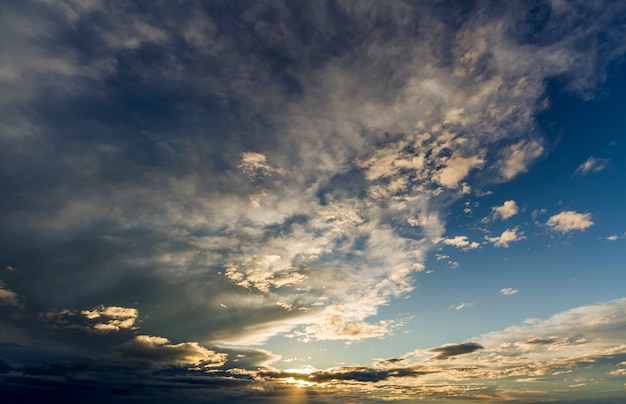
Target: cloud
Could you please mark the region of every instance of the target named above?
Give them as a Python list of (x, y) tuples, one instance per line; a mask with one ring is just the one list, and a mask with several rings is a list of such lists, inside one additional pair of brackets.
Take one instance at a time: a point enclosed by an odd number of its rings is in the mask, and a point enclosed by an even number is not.
[(523, 232), (520, 232), (518, 227), (516, 227), (512, 229), (506, 229), (500, 236), (496, 237), (491, 237), (487, 236), (484, 238), (488, 241), (493, 243), (495, 247), (501, 247), (508, 248), (510, 243), (518, 241), (526, 238), (523, 236)]
[(502, 153), (502, 159), (499, 164), (500, 168), (500, 173), (505, 180), (509, 180), (513, 178), (517, 175), (526, 171), (531, 162), (532, 162), (544, 154), (544, 148), (537, 140), (533, 140), (529, 141), (521, 141), (506, 148)]
[(458, 310), (456, 311), (471, 307), (475, 304), (472, 302), (468, 302), (470, 303), (461, 303), (457, 305), (452, 305), (448, 308), (452, 309), (456, 310)]
[(267, 162), (266, 156), (260, 153), (252, 152), (243, 152), (241, 155), (241, 160), (239, 167), (245, 175), (251, 178), (261, 177), (263, 176), (272, 175), (272, 173), (279, 173), (284, 174), (283, 170), (271, 167)]
[(85, 310), (79, 311), (67, 309), (59, 310), (52, 310), (42, 313), (41, 317), (52, 324), (64, 328), (75, 328), (102, 333), (116, 332), (125, 329), (137, 329), (134, 325), (138, 315), (138, 310), (134, 308), (128, 308), (116, 306), (107, 306), (101, 305), (89, 310)]
[(431, 359), (438, 360), (442, 360), (450, 358), (459, 355), (468, 354), (484, 348), (480, 344), (471, 342), (466, 343), (445, 345), (441, 347), (429, 349), (428, 352), (433, 352), (438, 354)]
[(485, 162), (485, 160), (478, 156), (466, 157), (462, 157), (453, 155), (446, 163), (445, 167), (438, 171), (435, 180), (440, 184), (448, 188), (456, 188), (462, 180), (466, 178), (470, 171), (474, 168), (481, 167)]
[(478, 248), (480, 244), (476, 242), (470, 242), (467, 236), (456, 236), (452, 238), (440, 238), (435, 240), (436, 243), (441, 243), (459, 248), (466, 250)]
[(585, 175), (591, 172), (595, 173), (603, 170), (609, 164), (609, 159), (596, 158), (591, 156), (575, 170), (575, 174)]
[(494, 218), (501, 218), (502, 220), (506, 220), (518, 213), (518, 206), (514, 200), (509, 200), (504, 202), (502, 206), (493, 207), (492, 209)]
[(19, 300), (18, 296), (14, 291), (7, 289), (2, 281), (0, 281), (0, 304), (2, 305), (15, 306), (19, 305)]
[(518, 293), (519, 291), (519, 290), (511, 288), (504, 288), (500, 290), (500, 293), (504, 295), (513, 295)]
[[(507, 181), (527, 169), (544, 151), (535, 123), (550, 78), (560, 77), (581, 94), (594, 86), (597, 75), (623, 52), (622, 28), (603, 32), (604, 47), (586, 47), (579, 44), (598, 37), (596, 27), (620, 15), (617, 3), (598, 8), (580, 6), (593, 24), (580, 31), (568, 11), (549, 13), (536, 41), (529, 41), (527, 32), (536, 31), (525, 3), (495, 14), (482, 12), (481, 5), (455, 8), (394, 2), (383, 6), (338, 4), (332, 7), (302, 6), (297, 11), (287, 2), (171, 8), (166, 2), (149, 8), (134, 4), (42, 2), (8, 7), (0, 17), (7, 38), (0, 53), (3, 117), (0, 133), (1, 175), (7, 188), (2, 203), (3, 260), (32, 275), (10, 287), (26, 300), (51, 301), (58, 307), (92, 307), (99, 302), (141, 302), (143, 328), (176, 341), (215, 341), (254, 344), (285, 333), (312, 339), (357, 339), (387, 336), (395, 319), (373, 320), (385, 306), (410, 292), (435, 239), (443, 237), (449, 204), (476, 183), (492, 184), (496, 175)], [(90, 310), (51, 310), (41, 316), (58, 328), (84, 327), (110, 336), (136, 328), (137, 314), (122, 306), (100, 306)], [(465, 250), (480, 246), (464, 235), (440, 241)]]
[(564, 211), (552, 216), (548, 220), (546, 224), (549, 227), (553, 230), (565, 233), (578, 230), (583, 231), (590, 227), (594, 224), (591, 218), (591, 213), (578, 213), (574, 211)]
[(152, 367), (181, 366), (190, 366), (203, 368), (216, 367), (224, 365), (226, 361), (227, 355), (223, 353), (217, 353), (201, 346), (196, 342), (186, 342), (172, 345), (168, 339), (161, 337), (145, 335), (138, 335), (132, 340), (127, 342), (120, 346), (118, 350), (124, 359), (138, 361)]

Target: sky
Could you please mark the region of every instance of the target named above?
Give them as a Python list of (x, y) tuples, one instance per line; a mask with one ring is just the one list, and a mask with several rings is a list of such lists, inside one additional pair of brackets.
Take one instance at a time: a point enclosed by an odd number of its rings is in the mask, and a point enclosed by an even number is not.
[(0, 3), (0, 393), (3, 402), (239, 403), (541, 403), (618, 404), (626, 398), (626, 214), (626, 62), (626, 2), (605, 0), (487, 1), (238, 1), (164, 1), (28, 0)]

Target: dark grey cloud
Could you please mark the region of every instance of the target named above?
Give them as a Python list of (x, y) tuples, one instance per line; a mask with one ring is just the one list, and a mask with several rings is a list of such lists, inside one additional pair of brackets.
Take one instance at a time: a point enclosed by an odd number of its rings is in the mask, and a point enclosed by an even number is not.
[(441, 347), (435, 348), (428, 350), (428, 352), (433, 352), (438, 354), (432, 359), (439, 360), (443, 360), (452, 357), (465, 354), (471, 353), (484, 348), (478, 343), (467, 342), (467, 343), (445, 345)]
[(376, 368), (352, 366), (341, 367), (324, 370), (314, 371), (310, 373), (276, 370), (263, 370), (256, 373), (257, 377), (270, 380), (277, 379), (285, 379), (292, 378), (297, 380), (315, 383), (337, 382), (346, 381), (369, 382), (374, 383), (388, 379), (392, 377), (415, 377), (439, 372), (439, 370), (417, 365), (412, 366), (389, 368)]

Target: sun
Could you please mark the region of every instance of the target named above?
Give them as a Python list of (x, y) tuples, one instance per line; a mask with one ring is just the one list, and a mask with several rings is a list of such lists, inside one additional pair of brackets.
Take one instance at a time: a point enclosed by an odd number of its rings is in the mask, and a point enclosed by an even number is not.
[(304, 387), (320, 386), (324, 384), (321, 383), (304, 380), (301, 377), (304, 376), (310, 375), (317, 370), (317, 369), (309, 365), (298, 368), (286, 369), (284, 373), (291, 374), (303, 375), (300, 377), (296, 376), (286, 377), (282, 379), (285, 383), (292, 385), (299, 388)]

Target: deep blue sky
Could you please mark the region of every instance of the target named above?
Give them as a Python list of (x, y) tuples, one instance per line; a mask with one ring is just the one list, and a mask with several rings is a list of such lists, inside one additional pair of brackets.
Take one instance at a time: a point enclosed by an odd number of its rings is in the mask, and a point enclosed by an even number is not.
[(18, 1), (0, 5), (0, 394), (10, 402), (288, 402), (292, 403), (399, 402), (622, 402), (626, 383), (625, 204), (626, 6), (617, 1), (260, 1), (118, 2), (68, 1)]

